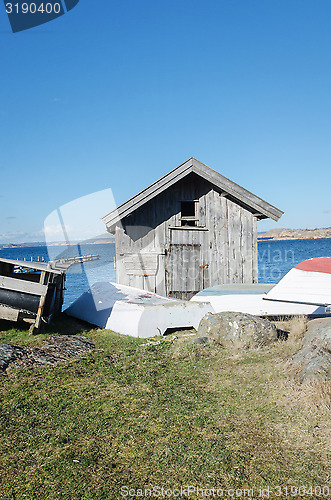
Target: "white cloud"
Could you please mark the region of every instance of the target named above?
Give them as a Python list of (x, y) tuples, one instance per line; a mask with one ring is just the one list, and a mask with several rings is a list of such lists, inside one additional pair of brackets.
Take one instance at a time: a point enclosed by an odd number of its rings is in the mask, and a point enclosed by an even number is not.
[(20, 231), (5, 233), (0, 233), (0, 243), (4, 243), (6, 244), (11, 243), (15, 244), (33, 242), (40, 242), (44, 241), (44, 234), (43, 230), (30, 233)]

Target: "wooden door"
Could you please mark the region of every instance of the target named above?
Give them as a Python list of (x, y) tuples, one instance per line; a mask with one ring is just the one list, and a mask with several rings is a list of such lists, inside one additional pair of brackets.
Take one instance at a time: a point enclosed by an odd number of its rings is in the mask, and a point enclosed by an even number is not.
[(171, 297), (187, 300), (204, 288), (204, 275), (206, 267), (202, 261), (203, 257), (203, 232), (194, 230), (181, 230), (177, 229), (171, 231), (170, 243), (166, 259), (166, 272), (167, 294)]

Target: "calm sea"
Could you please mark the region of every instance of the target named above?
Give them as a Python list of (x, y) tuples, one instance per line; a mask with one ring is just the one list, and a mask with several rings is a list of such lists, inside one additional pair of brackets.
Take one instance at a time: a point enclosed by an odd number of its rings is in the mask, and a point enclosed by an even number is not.
[(80, 265), (75, 265), (67, 271), (66, 288), (64, 299), (64, 308), (66, 308), (94, 283), (98, 281), (116, 281), (116, 270), (114, 265), (115, 253), (115, 244), (91, 244), (89, 245), (52, 246), (4, 248), (0, 250), (0, 257), (13, 259), (38, 261), (39, 260), (51, 260), (59, 258), (73, 257), (79, 255), (96, 254), (100, 255), (100, 259)]
[[(23, 260), (47, 260), (70, 256), (89, 254), (100, 254), (100, 260), (79, 265), (73, 266), (67, 274), (64, 308), (68, 306), (94, 283), (98, 281), (116, 281), (116, 270), (114, 265), (115, 253), (115, 244), (96, 244), (65, 247), (58, 246), (48, 247), (27, 247), (0, 249), (0, 257)], [(264, 283), (277, 283), (293, 266), (302, 261), (310, 258), (324, 256), (331, 256), (331, 239), (318, 239), (316, 240), (264, 241), (258, 242), (259, 258), (259, 282)]]

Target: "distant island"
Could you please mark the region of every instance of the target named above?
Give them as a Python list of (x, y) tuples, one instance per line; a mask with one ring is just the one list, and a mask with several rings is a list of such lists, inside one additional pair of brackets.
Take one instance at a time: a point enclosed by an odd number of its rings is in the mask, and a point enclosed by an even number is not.
[[(13, 243), (0, 243), (0, 249), (13, 248), (35, 247), (52, 246), (63, 246), (67, 245), (67, 242), (61, 241), (50, 242), (46, 243), (45, 241), (41, 241), (37, 242)], [(82, 241), (70, 241), (70, 245), (76, 245), (81, 244), (79, 245), (94, 244), (92, 245), (99, 244), (114, 244), (115, 240), (115, 237), (107, 233), (94, 238), (89, 239)]]
[(305, 229), (290, 229), (282, 228), (272, 229), (264, 233), (258, 234), (258, 240), (284, 240), (307, 239), (314, 239), (331, 238), (331, 227), (327, 228)]
[[(259, 233), (257, 237), (259, 241), (268, 240), (285, 240), (308, 239), (316, 239), (331, 238), (331, 227), (327, 228), (305, 229), (296, 229), (282, 228), (272, 229), (267, 232)], [(47, 243), (44, 241), (39, 242), (13, 243), (0, 243), (0, 249), (13, 248), (35, 247), (50, 246), (64, 246), (68, 243), (62, 241)], [(106, 233), (97, 237), (81, 241), (71, 241), (70, 244), (75, 245), (79, 244), (84, 245), (88, 244), (92, 245), (103, 244), (115, 244), (115, 236)]]

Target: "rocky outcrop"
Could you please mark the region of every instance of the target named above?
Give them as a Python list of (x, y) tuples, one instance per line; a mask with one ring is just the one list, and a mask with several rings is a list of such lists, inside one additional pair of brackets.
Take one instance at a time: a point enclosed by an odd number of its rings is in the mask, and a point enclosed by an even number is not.
[(14, 369), (22, 368), (33, 365), (46, 366), (50, 366), (69, 361), (83, 353), (87, 352), (94, 348), (95, 346), (92, 340), (85, 337), (79, 336), (72, 337), (68, 336), (51, 336), (44, 345), (40, 347), (18, 346), (6, 344), (0, 344), (0, 372), (5, 372)]
[(259, 234), (258, 237), (259, 240), (268, 239), (280, 240), (299, 239), (312, 239), (331, 238), (331, 228), (304, 229), (294, 229), (279, 228), (275, 229), (272, 229), (264, 233)]
[(271, 344), (277, 340), (277, 330), (274, 324), (267, 320), (249, 314), (245, 314), (237, 312), (224, 312), (215, 314), (209, 313), (201, 320), (198, 330), (199, 338), (207, 337), (208, 339), (228, 348), (244, 350), (255, 349)]
[(301, 367), (300, 376), (300, 381), (305, 382), (314, 379), (324, 381), (331, 381), (331, 318), (322, 318), (320, 319), (316, 319), (309, 322), (307, 331), (303, 339), (303, 346), (290, 360), (290, 364)]

